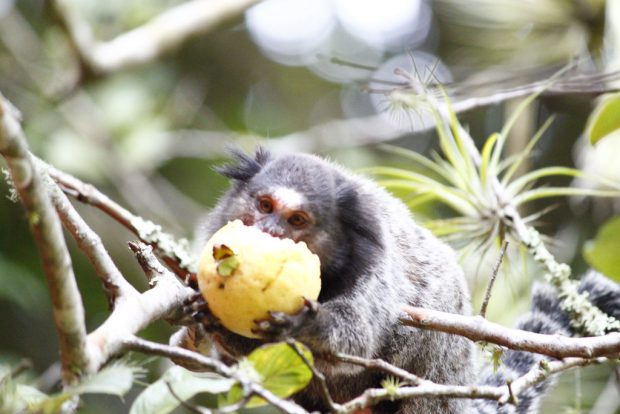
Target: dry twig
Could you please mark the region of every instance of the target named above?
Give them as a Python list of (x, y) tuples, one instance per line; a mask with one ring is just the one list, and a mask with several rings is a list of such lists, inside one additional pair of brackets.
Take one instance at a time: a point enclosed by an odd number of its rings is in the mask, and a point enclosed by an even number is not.
[(319, 382), (319, 388), (324, 401), (330, 409), (332, 411), (338, 411), (340, 407), (340, 404), (335, 403), (332, 398), (329, 390), (327, 384), (325, 376), (316, 368), (314, 364), (310, 362), (304, 353), (298, 348), (295, 340), (290, 339), (286, 341), (288, 344), (303, 361), (310, 370), (312, 371), (314, 380)]
[(480, 316), (485, 317), (488, 304), (489, 303), (493, 286), (499, 271), (499, 269), (506, 251), (509, 242), (505, 239), (500, 250), (498, 258), (492, 272), (492, 275), (486, 290), (484, 299), (481, 307)]

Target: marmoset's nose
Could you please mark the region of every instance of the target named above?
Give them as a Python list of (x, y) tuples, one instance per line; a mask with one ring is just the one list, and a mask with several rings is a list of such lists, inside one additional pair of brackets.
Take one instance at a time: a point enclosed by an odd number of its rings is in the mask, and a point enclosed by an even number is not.
[(253, 225), (262, 231), (274, 237), (281, 238), (285, 238), (286, 234), (285, 230), (283, 226), (283, 221), (276, 213), (271, 215), (260, 219)]

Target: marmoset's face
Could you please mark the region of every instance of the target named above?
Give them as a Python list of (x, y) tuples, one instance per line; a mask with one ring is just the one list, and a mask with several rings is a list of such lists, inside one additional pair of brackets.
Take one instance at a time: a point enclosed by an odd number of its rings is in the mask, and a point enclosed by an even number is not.
[(308, 182), (292, 186), (284, 179), (279, 179), (279, 175), (273, 170), (268, 168), (248, 181), (242, 203), (244, 211), (236, 217), (242, 220), (244, 224), (254, 226), (275, 237), (292, 239), (297, 242), (303, 241), (313, 253), (318, 254), (322, 261), (326, 259), (329, 249), (327, 245), (330, 238), (330, 227), (328, 218), (332, 203), (323, 202), (328, 195), (323, 195), (319, 200)]
[(260, 190), (253, 194), (254, 198), (253, 214), (249, 217), (244, 217), (245, 225), (252, 225), (275, 237), (284, 238), (290, 238), (296, 241), (303, 240), (308, 233), (308, 231), (314, 224), (314, 215), (309, 209), (304, 196), (293, 189), (283, 187)]

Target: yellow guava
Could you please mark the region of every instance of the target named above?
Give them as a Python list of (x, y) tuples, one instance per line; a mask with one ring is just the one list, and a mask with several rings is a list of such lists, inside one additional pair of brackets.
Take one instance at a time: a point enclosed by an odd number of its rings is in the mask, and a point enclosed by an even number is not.
[(216, 232), (208, 242), (201, 255), (198, 274), (198, 285), (211, 311), (228, 330), (244, 336), (254, 338), (259, 337), (251, 331), (255, 326), (254, 321), (268, 318), (268, 311), (274, 311), (293, 314), (302, 309), (305, 298), (317, 300), (321, 286), (319, 258), (309, 250), (304, 242), (295, 243), (293, 240), (276, 238), (251, 226), (245, 226), (239, 219), (229, 223)]

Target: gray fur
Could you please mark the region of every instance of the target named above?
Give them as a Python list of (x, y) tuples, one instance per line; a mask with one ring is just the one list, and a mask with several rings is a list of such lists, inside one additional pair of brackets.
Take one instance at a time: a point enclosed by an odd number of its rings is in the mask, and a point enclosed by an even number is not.
[[(355, 397), (368, 387), (377, 387), (384, 375), (343, 364), (334, 364), (328, 357), (331, 353), (342, 352), (369, 358), (380, 358), (427, 379), (444, 384), (470, 384), (474, 382), (473, 344), (459, 336), (402, 326), (399, 322), (401, 305), (405, 304), (465, 315), (470, 314), (470, 300), (464, 277), (453, 250), (416, 223), (405, 205), (373, 182), (316, 156), (293, 154), (275, 157), (260, 150), (254, 158), (236, 153), (237, 163), (220, 168), (221, 173), (233, 179), (233, 186), (221, 199), (210, 215), (202, 235), (206, 239), (230, 220), (240, 219), (269, 231), (279, 231), (286, 237), (304, 241), (321, 259), (322, 285), (319, 312), (295, 333), (295, 337), (312, 349), (319, 369), (326, 375), (331, 393), (336, 401), (343, 402)], [(374, 413), (435, 414), (534, 412), (538, 397), (547, 385), (542, 385), (521, 395), (523, 408), (497, 408), (492, 402), (476, 400), (424, 398), (381, 404), (373, 409)], [(264, 218), (257, 210), (257, 197), (281, 187), (293, 189), (304, 196), (303, 208), (311, 213), (316, 220), (309, 229), (297, 230)], [(566, 332), (567, 321), (557, 306), (557, 299), (544, 289), (538, 289), (532, 313), (521, 320), (520, 327), (541, 332)], [(508, 352), (505, 370), (497, 374), (487, 374), (484, 384), (502, 383), (507, 375), (523, 373), (542, 357), (531, 354)], [(235, 357), (247, 353), (262, 342), (219, 331), (214, 337), (221, 351)], [(314, 382), (296, 398), (309, 409), (326, 411)], [(618, 296), (606, 297), (607, 288), (596, 292), (597, 281), (585, 283), (601, 302), (620, 309)]]

